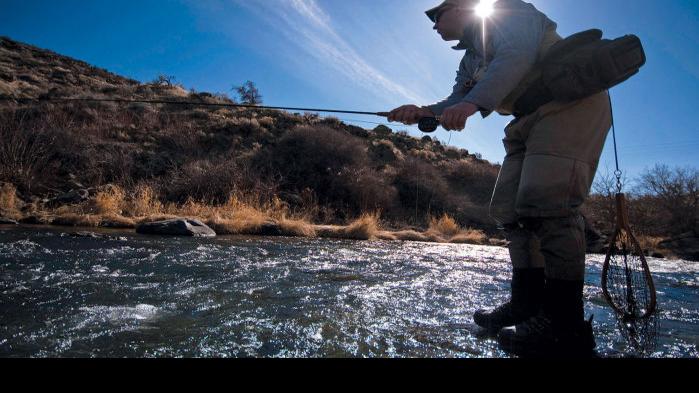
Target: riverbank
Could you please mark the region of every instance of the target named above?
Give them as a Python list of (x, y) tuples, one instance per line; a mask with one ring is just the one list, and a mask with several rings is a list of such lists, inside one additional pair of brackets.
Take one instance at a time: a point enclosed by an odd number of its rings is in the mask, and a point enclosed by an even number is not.
[(288, 237), (366, 240), (414, 241), (438, 243), (450, 243), (505, 246), (505, 240), (489, 237), (481, 230), (461, 227), (454, 219), (446, 214), (439, 218), (431, 217), (427, 229), (412, 228), (384, 229), (379, 212), (367, 212), (343, 225), (328, 225), (312, 223), (309, 218), (310, 212), (299, 210), (293, 211), (277, 197), (264, 204), (254, 197), (243, 195), (232, 195), (225, 204), (213, 205), (190, 200), (180, 205), (172, 203), (164, 204), (156, 199), (153, 190), (148, 187), (142, 187), (130, 195), (118, 186), (110, 185), (96, 189), (93, 197), (86, 197), (81, 201), (80, 193), (75, 193), (77, 199), (71, 204), (56, 205), (56, 200), (48, 200), (25, 203), (18, 198), (13, 187), (6, 184), (0, 190), (0, 217), (22, 224), (93, 228), (134, 229), (143, 224), (172, 219), (198, 220), (210, 227), (219, 235), (284, 236)]

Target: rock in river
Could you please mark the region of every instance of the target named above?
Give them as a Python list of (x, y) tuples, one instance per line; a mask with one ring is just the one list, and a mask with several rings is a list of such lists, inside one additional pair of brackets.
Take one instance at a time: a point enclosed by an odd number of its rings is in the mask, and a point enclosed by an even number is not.
[(200, 221), (191, 219), (173, 219), (137, 225), (136, 232), (140, 234), (161, 235), (187, 236), (202, 237), (213, 237), (217, 235), (212, 229)]
[(0, 225), (16, 225), (19, 223), (16, 221), (8, 218), (0, 217)]

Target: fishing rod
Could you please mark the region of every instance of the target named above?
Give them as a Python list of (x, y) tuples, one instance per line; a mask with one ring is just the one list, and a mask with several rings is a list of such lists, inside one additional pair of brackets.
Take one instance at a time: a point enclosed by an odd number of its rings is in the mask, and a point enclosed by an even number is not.
[[(21, 102), (45, 101), (52, 102), (103, 102), (126, 103), (160, 104), (177, 105), (205, 106), (214, 107), (251, 108), (259, 109), (315, 112), (347, 114), (369, 115), (383, 117), (387, 117), (391, 114), (388, 112), (376, 112), (354, 111), (327, 109), (307, 108), (264, 106), (249, 104), (217, 103), (194, 102), (184, 101), (124, 99), (114, 98), (18, 98), (3, 96), (0, 100), (11, 100)], [(425, 133), (434, 133), (440, 125), (439, 117), (422, 117), (418, 123), (418, 128)]]

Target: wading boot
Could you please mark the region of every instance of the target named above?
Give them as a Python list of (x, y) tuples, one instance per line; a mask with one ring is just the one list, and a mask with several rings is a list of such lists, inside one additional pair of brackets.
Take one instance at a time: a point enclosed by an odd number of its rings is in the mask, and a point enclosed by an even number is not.
[(516, 325), (538, 314), (542, 306), (545, 278), (544, 268), (538, 268), (536, 269), (514, 269), (511, 285), (511, 300), (491, 311), (481, 310), (476, 311), (474, 315), (474, 322), (479, 326), (486, 329), (491, 332), (496, 332), (504, 327)]
[(518, 325), (501, 330), (498, 336), (498, 341), (501, 349), (512, 354), (525, 357), (586, 358), (594, 356), (596, 346), (592, 326), (592, 317), (588, 322), (583, 319), (582, 281), (568, 281), (547, 279), (544, 306), (539, 314)]

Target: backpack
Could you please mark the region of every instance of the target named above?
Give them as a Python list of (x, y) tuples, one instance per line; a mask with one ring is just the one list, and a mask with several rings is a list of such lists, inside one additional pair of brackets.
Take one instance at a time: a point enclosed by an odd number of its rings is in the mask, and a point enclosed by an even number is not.
[(523, 116), (534, 112), (541, 106), (552, 101), (569, 102), (581, 99), (609, 89), (627, 80), (638, 72), (646, 62), (646, 56), (639, 38), (634, 35), (627, 35), (613, 40), (602, 39), (603, 33), (598, 29), (592, 29), (575, 34), (553, 45), (538, 66), (542, 70), (541, 77), (532, 84), (515, 103), (515, 116)]

